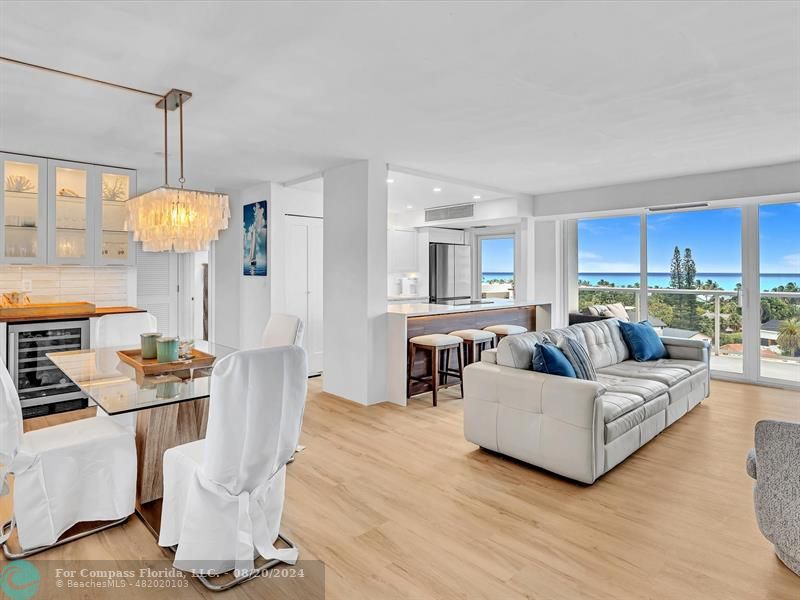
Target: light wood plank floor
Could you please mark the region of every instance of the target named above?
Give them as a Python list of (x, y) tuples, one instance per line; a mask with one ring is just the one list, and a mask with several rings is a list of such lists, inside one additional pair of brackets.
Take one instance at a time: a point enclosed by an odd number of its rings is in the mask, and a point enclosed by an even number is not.
[[(301, 546), (301, 558), (325, 561), (326, 599), (448, 598), (637, 599), (800, 599), (800, 579), (783, 567), (757, 529), (752, 508), (752, 483), (743, 469), (746, 452), (752, 445), (754, 423), (761, 418), (800, 419), (800, 393), (715, 381), (712, 397), (592, 486), (576, 484), (527, 465), (476, 449), (462, 437), (462, 402), (446, 391), (435, 410), (422, 395), (405, 408), (384, 404), (365, 408), (321, 393), (321, 379), (311, 379), (302, 441), (307, 447), (289, 469), (283, 530)], [(165, 556), (140, 521), (134, 517), (125, 525), (46, 553), (42, 558), (160, 559)], [(270, 579), (260, 579), (225, 594), (226, 598), (278, 598)], [(171, 598), (212, 597), (193, 581), (190, 590), (169, 592)], [(96, 590), (91, 598), (119, 598), (118, 592)], [(141, 597), (162, 597), (148, 590)], [(133, 590), (124, 597), (140, 597)]]

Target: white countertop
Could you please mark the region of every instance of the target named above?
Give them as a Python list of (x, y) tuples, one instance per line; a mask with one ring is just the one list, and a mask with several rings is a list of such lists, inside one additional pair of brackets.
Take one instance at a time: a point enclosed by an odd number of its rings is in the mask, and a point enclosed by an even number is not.
[(495, 300), (489, 300), (484, 303), (467, 305), (453, 305), (418, 303), (414, 303), (392, 304), (387, 306), (387, 313), (393, 314), (403, 315), (407, 317), (431, 315), (437, 315), (468, 312), (482, 311), (506, 308), (533, 306), (545, 304), (549, 305), (551, 302), (538, 302), (497, 299)]
[(387, 299), (390, 302), (396, 302), (405, 300), (411, 303), (415, 303), (424, 300), (428, 298), (428, 296), (422, 295), (408, 296), (404, 296), (388, 296)]

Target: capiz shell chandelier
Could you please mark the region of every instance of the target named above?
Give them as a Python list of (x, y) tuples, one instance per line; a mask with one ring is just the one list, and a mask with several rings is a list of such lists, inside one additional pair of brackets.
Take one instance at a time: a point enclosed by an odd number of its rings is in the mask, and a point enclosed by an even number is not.
[[(218, 239), (219, 231), (227, 228), (230, 216), (228, 195), (221, 193), (184, 189), (183, 132), (183, 105), (186, 96), (190, 97), (190, 93), (172, 89), (156, 106), (164, 111), (164, 168), (165, 178), (164, 185), (128, 200), (129, 228), (133, 230), (135, 240), (142, 242), (144, 251), (156, 252), (173, 251), (181, 253), (206, 250), (210, 242)], [(168, 182), (167, 139), (167, 109), (179, 108), (180, 122), (180, 187), (171, 187)]]
[(193, 252), (206, 250), (210, 241), (217, 240), (219, 231), (227, 228), (230, 215), (228, 196), (223, 194), (163, 186), (128, 200), (129, 226), (134, 231), (134, 240), (142, 242), (144, 251), (158, 252), (162, 251)]

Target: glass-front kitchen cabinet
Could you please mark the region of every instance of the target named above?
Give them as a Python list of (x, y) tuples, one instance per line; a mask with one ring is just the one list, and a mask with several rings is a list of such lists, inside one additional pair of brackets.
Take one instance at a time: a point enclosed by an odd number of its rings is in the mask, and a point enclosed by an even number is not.
[(95, 230), (93, 205), (97, 202), (96, 176), (93, 166), (85, 164), (51, 160), (48, 164), (49, 217), (48, 260), (49, 264), (76, 265), (91, 265), (93, 257), (93, 245)]
[(0, 213), (3, 219), (3, 225), (0, 229), (0, 256), (4, 264), (41, 264), (47, 262), (47, 238), (48, 234), (47, 217), (47, 159), (10, 154), (0, 154), (0, 174), (3, 183), (0, 198)]
[(132, 235), (128, 230), (127, 200), (135, 193), (135, 175), (129, 170), (106, 167), (101, 167), (99, 173), (100, 193), (99, 218), (95, 248), (96, 264), (109, 265), (126, 265), (131, 264), (135, 257)]
[(135, 256), (132, 235), (127, 229), (127, 201), (135, 191), (136, 171), (89, 164), (0, 153), (0, 165), (4, 184), (0, 204), (0, 212), (4, 219), (4, 226), (0, 232), (0, 262), (7, 264), (107, 265), (134, 265)]

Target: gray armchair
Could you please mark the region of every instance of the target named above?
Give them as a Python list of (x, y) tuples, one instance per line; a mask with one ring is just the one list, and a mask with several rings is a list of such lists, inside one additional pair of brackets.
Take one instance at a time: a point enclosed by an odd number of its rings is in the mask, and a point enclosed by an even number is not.
[(761, 532), (774, 546), (776, 554), (781, 561), (796, 574), (800, 576), (800, 423), (765, 420), (757, 423), (755, 429), (755, 448), (750, 451), (747, 457), (746, 471), (756, 482), (754, 489), (754, 502), (757, 521)]

